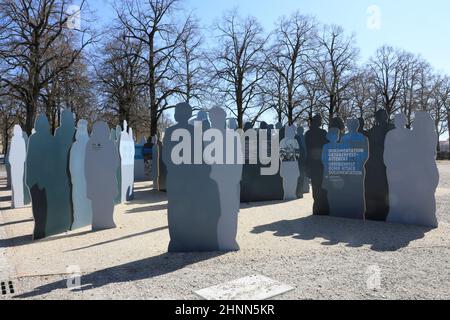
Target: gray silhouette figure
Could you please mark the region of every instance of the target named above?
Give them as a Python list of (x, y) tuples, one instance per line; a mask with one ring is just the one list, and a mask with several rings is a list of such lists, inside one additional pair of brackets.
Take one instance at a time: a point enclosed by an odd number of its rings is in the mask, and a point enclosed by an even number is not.
[(226, 124), (226, 112), (220, 108), (216, 107), (211, 109), (209, 113), (212, 127), (211, 131), (216, 130), (218, 135), (222, 137), (222, 150), (223, 164), (211, 163), (211, 177), (217, 184), (220, 197), (220, 217), (217, 228), (218, 240), (218, 246), (220, 251), (230, 251), (239, 250), (239, 246), (236, 239), (238, 224), (238, 215), (240, 207), (240, 183), (242, 175), (242, 164), (238, 164), (237, 158), (238, 150), (242, 150), (241, 141), (235, 138), (233, 151), (234, 157), (234, 163), (226, 163), (227, 155), (227, 145), (228, 139), (225, 128)]
[(196, 118), (191, 121), (192, 126), (195, 122), (201, 122), (203, 132), (211, 128), (211, 125), (208, 118), (208, 114), (206, 111), (202, 110), (200, 110), (197, 114)]
[(285, 138), (281, 140), (280, 145), (280, 155), (281, 159), (280, 174), (283, 180), (284, 200), (293, 200), (297, 199), (297, 192), (298, 180), (300, 176), (300, 170), (298, 160), (300, 156), (300, 147), (297, 140), (295, 138), (296, 128), (295, 124), (291, 126), (285, 126)]
[(298, 142), (300, 155), (298, 159), (298, 163), (300, 171), (300, 175), (298, 180), (297, 191), (297, 198), (303, 198), (303, 194), (309, 192), (309, 180), (306, 176), (306, 143), (304, 133), (304, 129), (302, 126), (298, 126), (295, 138)]
[(55, 145), (53, 155), (53, 168), (50, 182), (46, 190), (48, 208), (47, 213), (47, 222), (46, 231), (47, 235), (52, 235), (64, 232), (71, 229), (73, 221), (72, 192), (72, 187), (69, 166), (69, 153), (75, 137), (75, 124), (73, 114), (68, 110), (63, 110), (61, 114), (61, 125), (55, 130)]
[(86, 120), (79, 120), (78, 122), (76, 134), (76, 140), (73, 144), (70, 153), (70, 165), (69, 165), (72, 181), (73, 188), (72, 189), (72, 195), (74, 214), (74, 221), (72, 225), (72, 230), (85, 227), (92, 224), (92, 211), (91, 202), (87, 197), (87, 186), (85, 174), (85, 168), (86, 150), (89, 140), (88, 127), (87, 129), (88, 124)]
[(22, 130), (19, 125), (15, 125), (13, 131), (13, 136), (11, 141), (9, 155), (9, 159), (11, 174), (12, 200), (12, 208), (20, 208), (25, 206), (24, 197), (24, 187), (23, 183), (24, 179), (25, 164), (26, 158), (26, 144), (23, 138)]
[(105, 122), (96, 122), (93, 127), (92, 133), (87, 145), (85, 163), (85, 175), (87, 187), (87, 197), (91, 200), (92, 208), (92, 230), (99, 230), (115, 228), (114, 217), (114, 200), (116, 196), (121, 191), (117, 188), (116, 173), (120, 164), (119, 155), (116, 147), (113, 142), (109, 139), (109, 128)]
[(388, 222), (414, 225), (437, 228), (436, 207), (435, 192), (439, 182), (439, 174), (436, 163), (436, 150), (435, 146), (438, 140), (433, 121), (426, 112), (416, 112), (414, 127), (412, 131), (406, 128), (406, 117), (403, 113), (395, 115), (395, 129), (389, 132), (386, 137), (384, 159), (386, 164), (389, 187), (389, 214), (387, 218)]
[(152, 167), (153, 185), (154, 189), (161, 192), (165, 192), (167, 188), (166, 185), (166, 181), (167, 171), (165, 163), (162, 160), (163, 149), (163, 145), (160, 139), (160, 135), (158, 132), (157, 137), (154, 137), (154, 142), (152, 150)]
[[(24, 192), (23, 190), (24, 196), (24, 205), (26, 206), (30, 204), (31, 204), (31, 198), (30, 191), (26, 183), (26, 162), (25, 160), (24, 167), (24, 171), (23, 180)], [(28, 148), (29, 138), (26, 132), (22, 131), (23, 135), (23, 138), (25, 142), (26, 151), (27, 153)]]
[(119, 150), (121, 162), (121, 198), (122, 202), (129, 201), (133, 200), (134, 178), (134, 160), (135, 152), (134, 141), (132, 137), (132, 131), (128, 132), (128, 126), (126, 120), (123, 123), (123, 130), (121, 133), (119, 143)]
[(385, 139), (386, 135), (391, 129), (388, 122), (388, 115), (386, 110), (382, 109), (377, 111), (375, 115), (376, 123), (374, 127), (368, 131), (369, 147), (370, 152), (366, 167), (365, 192), (366, 211), (365, 218), (369, 220), (380, 221), (385, 221), (389, 212), (389, 190), (386, 172), (386, 167), (384, 163), (384, 155)]
[(32, 201), (32, 208), (35, 225), (34, 223), (33, 240), (41, 239), (47, 236), (46, 230), (47, 220), (47, 197), (46, 195), (48, 186), (51, 182), (52, 172), (54, 170), (53, 163), (53, 157), (55, 145), (54, 138), (50, 133), (50, 126), (47, 118), (43, 113), (35, 119), (35, 132), (30, 136), (26, 162), (26, 182), (29, 187)]
[(6, 183), (6, 187), (9, 188), (11, 187), (11, 168), (9, 160), (10, 146), (10, 144), (7, 149), (7, 151), (5, 157), (5, 166), (7, 179)]
[[(192, 107), (186, 103), (182, 103), (175, 106), (175, 119), (177, 124), (167, 129), (164, 137), (162, 157), (167, 168), (168, 218), (170, 238), (169, 252), (196, 252), (215, 251), (219, 250), (218, 243), (217, 228), (220, 215), (220, 198), (217, 184), (210, 178), (211, 166), (206, 164), (194, 165), (194, 127), (188, 123), (192, 113)], [(179, 164), (174, 162), (172, 153), (184, 160)], [(180, 141), (171, 141), (177, 138), (176, 134), (181, 134)]]

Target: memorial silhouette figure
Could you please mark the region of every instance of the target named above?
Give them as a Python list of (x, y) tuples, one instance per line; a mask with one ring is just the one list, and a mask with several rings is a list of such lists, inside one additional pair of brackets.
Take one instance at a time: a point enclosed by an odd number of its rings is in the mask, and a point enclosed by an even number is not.
[(71, 230), (73, 230), (85, 227), (92, 224), (92, 211), (91, 202), (87, 195), (87, 185), (85, 171), (86, 150), (89, 142), (88, 123), (86, 120), (79, 120), (77, 126), (76, 134), (75, 135), (76, 141), (74, 142), (70, 151), (70, 170), (72, 181), (72, 195), (74, 214), (74, 219)]
[(324, 148), (322, 161), (323, 161), (325, 170), (324, 187), (327, 191), (331, 216), (353, 219), (364, 220), (365, 208), (364, 187), (365, 167), (368, 157), (368, 141), (366, 137), (358, 132), (359, 122), (356, 118), (347, 120), (348, 133), (342, 136), (340, 143), (336, 143), (339, 132), (331, 128), (328, 137), (329, 143)]
[[(240, 139), (236, 139), (232, 142), (228, 140), (225, 127), (226, 125), (226, 113), (222, 108), (214, 107), (209, 112), (212, 130), (218, 130), (218, 135), (222, 136), (222, 163), (211, 163), (211, 177), (217, 184), (220, 197), (220, 218), (217, 226), (218, 246), (220, 251), (232, 251), (239, 250), (239, 246), (236, 240), (238, 224), (238, 215), (240, 207), (240, 183), (242, 175), (242, 159), (238, 161), (239, 152), (242, 148)], [(233, 162), (229, 163), (225, 160), (232, 157), (227, 152), (233, 152)], [(227, 144), (234, 145), (232, 150), (227, 149)]]
[(323, 189), (322, 184), (324, 170), (322, 162), (322, 152), (323, 146), (329, 142), (327, 139), (327, 132), (321, 128), (322, 124), (322, 119), (320, 115), (316, 115), (311, 119), (310, 128), (305, 137), (307, 152), (306, 162), (307, 166), (307, 175), (311, 178), (312, 190), (314, 200), (313, 211), (314, 215), (329, 215), (329, 208), (326, 190)]
[[(31, 198), (30, 191), (26, 183), (26, 162), (25, 160), (24, 167), (23, 183), (24, 191), (24, 204), (25, 206), (30, 204), (31, 202)], [(25, 143), (26, 153), (28, 149), (29, 138), (26, 132), (24, 131), (22, 131), (24, 142), (25, 140)]]
[(75, 125), (73, 115), (69, 110), (63, 110), (61, 114), (61, 125), (55, 130), (53, 156), (52, 161), (48, 164), (53, 166), (52, 169), (49, 182), (46, 189), (47, 203), (47, 215), (46, 236), (53, 235), (65, 232), (71, 228), (73, 221), (72, 192), (72, 187), (69, 166), (69, 152), (74, 140), (75, 132)]
[(366, 164), (365, 193), (366, 211), (365, 218), (368, 220), (381, 221), (385, 221), (389, 212), (389, 190), (386, 172), (386, 167), (384, 163), (384, 156), (385, 138), (390, 129), (388, 122), (388, 115), (385, 109), (381, 109), (376, 112), (375, 117), (376, 122), (373, 128), (368, 131), (369, 147), (369, 158)]
[(207, 130), (211, 128), (211, 126), (210, 122), (208, 118), (208, 114), (206, 111), (202, 110), (200, 110), (197, 114), (196, 118), (190, 121), (193, 126), (195, 122), (200, 122), (202, 127), (203, 132), (204, 131)]
[(157, 135), (154, 139), (154, 143), (152, 151), (152, 167), (153, 185), (154, 189), (161, 192), (165, 192), (167, 188), (166, 186), (167, 170), (165, 163), (162, 161), (163, 145), (160, 139), (160, 133), (157, 133)]
[(50, 126), (47, 117), (43, 114), (39, 114), (35, 121), (35, 132), (30, 136), (26, 162), (26, 182), (30, 190), (32, 205), (32, 209), (34, 220), (33, 240), (41, 239), (47, 236), (46, 230), (47, 220), (47, 198), (46, 193), (49, 192), (47, 188), (51, 181), (54, 168), (53, 163), (54, 148), (55, 148), (54, 138), (50, 132)]
[(9, 156), (9, 160), (11, 169), (12, 206), (12, 208), (20, 208), (25, 206), (24, 195), (24, 178), (26, 155), (26, 144), (23, 138), (22, 130), (19, 125), (15, 125), (13, 129), (13, 136), (11, 140)]
[(300, 173), (298, 180), (297, 189), (296, 194), (297, 192), (297, 198), (303, 198), (304, 193), (309, 193), (309, 182), (306, 176), (306, 143), (304, 133), (304, 129), (302, 126), (298, 126), (295, 138), (297, 140), (299, 147), (299, 155), (298, 162)]
[[(166, 130), (163, 143), (164, 146), (162, 156), (167, 169), (168, 220), (170, 237), (169, 252), (201, 252), (218, 250), (217, 226), (220, 216), (220, 201), (217, 183), (210, 178), (211, 166), (204, 164), (198, 165), (194, 164), (194, 127), (188, 123), (192, 115), (192, 107), (187, 103), (180, 103), (175, 106), (175, 118), (176, 124)], [(173, 157), (180, 157), (184, 160), (179, 164), (174, 162)], [(178, 141), (171, 141), (177, 138), (181, 139)], [(175, 135), (180, 134), (180, 137)]]
[(300, 147), (298, 142), (295, 138), (296, 131), (297, 129), (295, 125), (290, 126), (285, 126), (285, 138), (281, 140), (280, 145), (280, 159), (281, 157), (280, 175), (283, 180), (283, 184), (284, 200), (293, 200), (297, 199), (297, 192), (298, 182), (300, 175), (299, 159), (300, 157)]
[(134, 162), (135, 152), (134, 141), (132, 135), (132, 131), (128, 134), (128, 125), (125, 120), (123, 123), (123, 130), (121, 133), (119, 143), (119, 150), (121, 162), (121, 202), (130, 201), (133, 199), (134, 177)]
[(115, 198), (115, 204), (120, 204), (124, 202), (124, 200), (122, 197), (122, 191), (121, 193), (122, 185), (122, 170), (120, 154), (119, 145), (120, 147), (120, 138), (122, 131), (122, 127), (119, 125), (117, 125), (115, 131), (115, 139), (114, 137), (115, 145), (116, 149), (119, 156), (119, 165), (117, 169), (116, 176), (117, 189), (119, 190)]
[(96, 122), (93, 127), (92, 133), (87, 145), (85, 160), (85, 175), (87, 188), (86, 190), (87, 198), (91, 200), (92, 212), (92, 230), (101, 230), (115, 228), (114, 215), (114, 200), (116, 196), (120, 191), (117, 186), (116, 176), (117, 170), (120, 164), (118, 151), (116, 147), (109, 137), (109, 130), (108, 125), (104, 122)]
[(11, 168), (9, 160), (10, 146), (10, 144), (7, 148), (7, 151), (5, 157), (5, 166), (7, 179), (6, 183), (6, 187), (9, 188), (11, 187)]
[(436, 164), (436, 144), (438, 139), (432, 118), (425, 112), (416, 112), (414, 127), (412, 131), (406, 128), (407, 120), (405, 114), (396, 114), (395, 119), (395, 129), (389, 132), (386, 137), (384, 160), (386, 164), (389, 187), (389, 193), (390, 209), (387, 221), (393, 223), (397, 223), (415, 225), (434, 228), (438, 227), (438, 222), (436, 216), (436, 207), (435, 192), (439, 182), (439, 174)]

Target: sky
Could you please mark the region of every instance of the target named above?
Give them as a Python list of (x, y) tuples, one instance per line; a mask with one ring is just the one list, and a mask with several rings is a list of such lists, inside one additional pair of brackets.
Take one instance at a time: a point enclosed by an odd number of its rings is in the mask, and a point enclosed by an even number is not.
[[(421, 55), (438, 71), (450, 74), (450, 1), (446, 0), (311, 0), (182, 0), (182, 8), (186, 13), (193, 12), (200, 20), (204, 26), (209, 26), (226, 11), (237, 7), (242, 15), (256, 16), (266, 31), (271, 31), (279, 16), (288, 15), (297, 10), (304, 14), (315, 16), (320, 23), (327, 24), (336, 24), (342, 26), (346, 32), (355, 34), (357, 45), (360, 49), (360, 61), (364, 62), (371, 57), (378, 47), (387, 44)], [(98, 15), (97, 23), (104, 26), (109, 24), (114, 15), (112, 7), (113, 0), (88, 0), (89, 6)]]

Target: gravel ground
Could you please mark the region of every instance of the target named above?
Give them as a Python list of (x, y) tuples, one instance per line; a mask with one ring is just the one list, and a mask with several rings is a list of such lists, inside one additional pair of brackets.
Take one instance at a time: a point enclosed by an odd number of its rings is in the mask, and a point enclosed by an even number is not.
[[(311, 216), (312, 199), (310, 195), (300, 200), (289, 202), (246, 204), (241, 205), (238, 241), (242, 249), (236, 253), (184, 254), (167, 254), (168, 236), (165, 195), (151, 191), (146, 183), (137, 183), (136, 199), (132, 203), (118, 206), (114, 215), (119, 228), (101, 232), (91, 232), (85, 229), (34, 242), (30, 241), (33, 224), (30, 208), (9, 210), (10, 191), (0, 186), (0, 265), (8, 264), (0, 276), (14, 281), (17, 294), (0, 298), (55, 299), (198, 299), (193, 291), (253, 274), (261, 274), (293, 286), (295, 290), (276, 298), (281, 299), (450, 299), (450, 163), (440, 163), (441, 182), (437, 193), (439, 228), (435, 230), (417, 227)], [(67, 278), (74, 266), (81, 271), (81, 289), (71, 290), (67, 288)]]

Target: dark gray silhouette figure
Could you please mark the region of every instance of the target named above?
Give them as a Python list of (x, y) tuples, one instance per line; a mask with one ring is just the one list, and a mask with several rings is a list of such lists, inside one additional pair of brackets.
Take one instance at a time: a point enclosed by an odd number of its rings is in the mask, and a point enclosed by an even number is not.
[(26, 151), (26, 143), (23, 137), (22, 129), (19, 125), (15, 125), (13, 131), (13, 136), (11, 140), (9, 156), (9, 160), (11, 168), (11, 176), (12, 198), (12, 208), (20, 208), (25, 206), (24, 195), (24, 175), (25, 171)]
[[(167, 169), (168, 220), (170, 237), (169, 252), (196, 252), (215, 251), (219, 250), (217, 228), (220, 215), (220, 198), (217, 183), (210, 178), (211, 166), (206, 164), (194, 165), (194, 127), (188, 123), (192, 113), (192, 107), (187, 103), (182, 103), (175, 106), (175, 119), (177, 124), (167, 129), (164, 137), (162, 157)], [(179, 158), (184, 161), (178, 162)]]
[(119, 147), (120, 143), (120, 138), (122, 131), (121, 125), (117, 125), (115, 131), (115, 135), (114, 140), (117, 151), (119, 155), (119, 162), (120, 160), (119, 166), (117, 169), (116, 175), (117, 187), (120, 192), (116, 195), (115, 202), (115, 204), (119, 204), (124, 202), (126, 200), (122, 199), (122, 194), (121, 190), (122, 186), (122, 171), (120, 153)]
[(49, 183), (46, 188), (47, 204), (47, 215), (46, 236), (55, 235), (70, 230), (73, 222), (72, 191), (72, 187), (69, 166), (69, 155), (70, 149), (74, 141), (75, 131), (75, 126), (73, 114), (69, 110), (64, 110), (61, 114), (61, 125), (56, 129), (54, 143), (53, 159), (51, 163), (53, 166), (50, 177)]
[(327, 191), (331, 216), (353, 219), (364, 219), (365, 208), (364, 189), (365, 165), (368, 158), (368, 141), (366, 137), (358, 132), (359, 122), (357, 119), (349, 119), (347, 125), (349, 132), (345, 135), (341, 137), (341, 141), (338, 144), (337, 140), (339, 133), (338, 128), (331, 128), (326, 138), (331, 142), (324, 146), (322, 160), (325, 169), (324, 180), (324, 187)]
[(86, 148), (85, 169), (85, 175), (87, 187), (87, 197), (91, 200), (92, 208), (92, 230), (101, 230), (115, 228), (114, 217), (114, 199), (120, 191), (117, 185), (116, 177), (117, 169), (120, 166), (119, 155), (116, 145), (109, 139), (109, 130), (108, 125), (104, 122), (96, 122), (93, 127), (92, 133)]
[(414, 127), (412, 131), (406, 128), (406, 117), (403, 113), (395, 115), (395, 129), (389, 132), (386, 137), (384, 159), (386, 164), (389, 190), (390, 209), (387, 222), (416, 225), (434, 228), (438, 228), (438, 222), (436, 216), (436, 207), (435, 192), (439, 182), (439, 174), (436, 164), (436, 150), (435, 146), (438, 140), (433, 121), (426, 112), (416, 112)]
[(308, 193), (309, 186), (309, 182), (306, 176), (306, 154), (307, 156), (306, 143), (304, 133), (304, 129), (302, 126), (298, 126), (295, 138), (298, 142), (300, 154), (299, 155), (298, 163), (300, 171), (300, 175), (298, 180), (297, 189), (297, 198), (303, 198), (304, 193)]
[(306, 161), (307, 167), (307, 175), (311, 178), (312, 190), (314, 200), (313, 211), (313, 215), (329, 215), (329, 208), (326, 190), (323, 189), (322, 184), (324, 170), (322, 162), (322, 152), (323, 146), (329, 142), (327, 139), (327, 132), (321, 128), (322, 124), (322, 119), (320, 115), (317, 115), (312, 118), (310, 125), (310, 130), (306, 133), (305, 138), (307, 153)]
[(29, 187), (32, 201), (32, 208), (35, 225), (34, 223), (33, 240), (41, 239), (46, 237), (47, 211), (47, 188), (51, 181), (53, 173), (53, 157), (55, 145), (54, 138), (50, 133), (50, 126), (47, 118), (43, 113), (35, 119), (35, 132), (30, 136), (26, 164), (26, 182)]
[(163, 149), (163, 145), (160, 139), (160, 134), (158, 133), (154, 139), (154, 143), (152, 151), (152, 167), (153, 185), (154, 189), (161, 192), (165, 192), (167, 188), (166, 186), (167, 170), (165, 163), (162, 160)]
[(220, 197), (220, 207), (221, 211), (217, 229), (219, 251), (230, 251), (239, 250), (239, 246), (236, 239), (238, 224), (238, 215), (240, 207), (240, 183), (242, 175), (242, 164), (238, 164), (238, 150), (242, 148), (239, 139), (235, 139), (233, 152), (234, 156), (234, 163), (226, 163), (228, 149), (226, 148), (228, 140), (225, 127), (226, 125), (226, 112), (220, 108), (216, 107), (211, 109), (209, 113), (212, 127), (209, 131), (217, 130), (216, 134), (222, 137), (222, 164), (212, 163), (211, 174), (211, 178), (217, 183)]
[[(24, 189), (24, 204), (27, 205), (31, 204), (31, 198), (30, 191), (26, 183), (26, 162), (25, 160), (24, 169), (23, 183)], [(28, 148), (29, 138), (26, 132), (24, 130), (23, 133), (23, 139), (25, 140), (26, 150), (27, 152)]]
[(10, 144), (7, 149), (7, 151), (5, 157), (5, 165), (7, 180), (6, 187), (9, 188), (11, 187), (11, 168), (9, 160), (10, 146)]
[(369, 159), (366, 165), (365, 193), (366, 205), (366, 211), (365, 218), (368, 220), (381, 221), (385, 221), (389, 212), (389, 190), (386, 172), (386, 167), (384, 163), (384, 154), (385, 138), (390, 129), (388, 122), (388, 115), (385, 109), (381, 109), (376, 112), (375, 116), (376, 124), (368, 131), (369, 147)]

